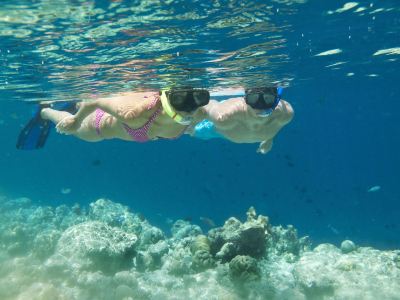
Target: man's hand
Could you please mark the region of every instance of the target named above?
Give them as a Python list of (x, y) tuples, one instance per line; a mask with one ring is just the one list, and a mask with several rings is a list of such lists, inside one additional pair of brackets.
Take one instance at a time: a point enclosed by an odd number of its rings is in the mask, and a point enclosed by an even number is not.
[(265, 141), (264, 141), (260, 143), (258, 149), (257, 148), (257, 153), (265, 154), (269, 152), (271, 150), (273, 143), (272, 139), (269, 140)]

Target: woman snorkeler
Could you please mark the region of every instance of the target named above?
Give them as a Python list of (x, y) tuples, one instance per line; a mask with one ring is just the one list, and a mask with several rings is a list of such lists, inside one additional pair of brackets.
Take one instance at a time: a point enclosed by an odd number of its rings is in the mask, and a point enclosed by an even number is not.
[[(18, 149), (34, 149), (43, 147), (51, 127), (55, 125), (58, 133), (73, 135), (83, 140), (93, 142), (115, 138), (131, 141), (144, 142), (161, 138), (172, 139), (176, 138), (183, 134), (190, 124), (198, 122), (204, 118), (204, 112), (198, 109), (209, 103), (210, 95), (206, 89), (174, 89), (157, 92), (134, 92), (124, 93), (107, 98), (100, 98), (93, 101), (74, 103), (66, 102), (44, 103), (40, 104), (39, 108), (34, 117), (25, 127), (20, 134), (17, 144)], [(77, 112), (74, 106), (78, 106)]]

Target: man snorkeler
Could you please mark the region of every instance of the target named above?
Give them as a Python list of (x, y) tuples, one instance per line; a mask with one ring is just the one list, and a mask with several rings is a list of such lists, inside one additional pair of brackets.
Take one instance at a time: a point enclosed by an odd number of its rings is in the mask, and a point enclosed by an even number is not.
[[(223, 138), (236, 143), (260, 143), (257, 152), (263, 154), (269, 152), (273, 143), (273, 139), (280, 130), (292, 120), (294, 112), (292, 106), (287, 102), (281, 99), (282, 95), (282, 88), (269, 87), (246, 89), (243, 94), (243, 89), (235, 90), (234, 89), (222, 91), (211, 95), (211, 98), (223, 98), (227, 99), (223, 101), (210, 100), (208, 104), (203, 107), (208, 119), (203, 120), (194, 127), (189, 133), (194, 137), (204, 139), (219, 138)], [(227, 97), (223, 93), (232, 95)]]

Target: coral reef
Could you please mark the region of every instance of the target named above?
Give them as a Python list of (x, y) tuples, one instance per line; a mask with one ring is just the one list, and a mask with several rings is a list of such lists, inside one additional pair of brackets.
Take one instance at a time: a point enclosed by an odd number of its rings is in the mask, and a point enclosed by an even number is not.
[(132, 265), (135, 252), (135, 245), (137, 241), (137, 236), (132, 233), (128, 233), (119, 229), (98, 221), (88, 221), (71, 227), (64, 231), (58, 241), (55, 253), (56, 256), (60, 256), (72, 262), (77, 266), (84, 267), (89, 270), (94, 271), (100, 270), (105, 273), (114, 273), (119, 270), (124, 269), (129, 269)]
[(349, 253), (355, 250), (356, 250), (356, 246), (353, 241), (348, 240), (344, 240), (341, 244), (341, 249), (342, 253)]
[(106, 199), (100, 199), (85, 208), (77, 204), (71, 207), (63, 205), (58, 207), (36, 206), (26, 197), (12, 200), (0, 196), (0, 299), (8, 300), (17, 299), (119, 300), (142, 299), (296, 299), (397, 299), (400, 292), (400, 251), (381, 251), (366, 247), (358, 247), (350, 240), (343, 241), (339, 248), (330, 244), (322, 244), (312, 248), (308, 237), (299, 238), (294, 226), (272, 226), (266, 216), (257, 216), (254, 208), (248, 209), (246, 222), (230, 217), (222, 227), (213, 229), (206, 233), (198, 226), (182, 220), (176, 221), (171, 227), (171, 237), (150, 224), (139, 214), (132, 213), (127, 207)]
[(328, 295), (334, 296), (337, 299), (395, 299), (399, 297), (400, 277), (399, 269), (395, 262), (395, 258), (400, 253), (399, 251), (387, 252), (383, 252), (369, 248), (359, 248), (357, 252), (352, 252), (348, 254), (342, 254), (339, 248), (329, 244), (321, 244), (312, 251), (304, 253), (299, 259), (294, 268), (293, 273), (302, 293), (307, 297), (322, 298)]
[(249, 256), (238, 255), (230, 261), (229, 266), (229, 274), (232, 280), (240, 284), (246, 282), (255, 280), (260, 278), (260, 271), (257, 265), (257, 260)]
[(221, 260), (223, 262), (228, 262), (236, 256), (239, 255), (247, 255), (252, 257), (259, 258), (265, 254), (266, 246), (266, 240), (269, 233), (268, 230), (269, 225), (266, 217), (262, 216), (256, 217), (254, 208), (250, 208), (247, 214), (248, 218), (244, 224), (237, 219), (232, 217), (227, 220), (222, 228), (218, 228), (210, 230), (209, 235), (211, 249), (211, 253), (215, 255), (217, 259)]
[(192, 268), (197, 271), (203, 271), (207, 269), (211, 268), (215, 265), (215, 261), (210, 251), (210, 242), (206, 235), (199, 235), (197, 236), (196, 236), (190, 247), (191, 252), (193, 256), (192, 261)]

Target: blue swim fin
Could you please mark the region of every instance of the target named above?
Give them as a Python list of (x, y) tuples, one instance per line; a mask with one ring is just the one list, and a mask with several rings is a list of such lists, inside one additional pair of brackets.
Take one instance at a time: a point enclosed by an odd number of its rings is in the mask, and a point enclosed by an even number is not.
[(55, 109), (60, 110), (67, 111), (74, 114), (76, 111), (76, 102), (73, 101), (69, 102), (63, 102), (50, 104), (38, 104), (32, 119), (27, 123), (20, 133), (16, 145), (17, 149), (24, 150), (33, 150), (38, 149), (44, 147), (45, 144), (52, 128), (55, 127), (51, 121), (42, 119), (40, 116), (40, 111), (45, 107), (51, 107)]

